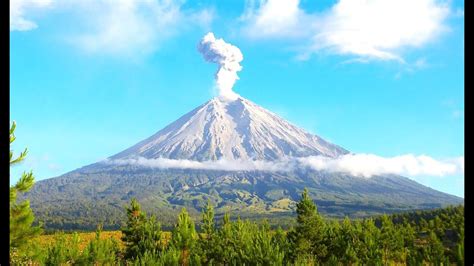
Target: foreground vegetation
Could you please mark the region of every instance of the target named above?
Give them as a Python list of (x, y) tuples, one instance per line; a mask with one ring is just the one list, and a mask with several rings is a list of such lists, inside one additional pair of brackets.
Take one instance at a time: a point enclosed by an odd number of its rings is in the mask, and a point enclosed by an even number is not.
[(171, 233), (161, 231), (160, 222), (153, 216), (147, 216), (136, 200), (132, 200), (127, 208), (127, 224), (121, 231), (111, 232), (101, 232), (100, 227), (96, 233), (81, 233), (45, 235), (29, 241), (26, 249), (16, 251), (12, 257), (12, 264), (65, 265), (310, 265), (337, 265), (360, 264), (366, 265), (395, 264), (419, 265), (424, 263), (439, 265), (464, 265), (464, 206), (458, 206), (434, 210), (382, 216), (368, 219), (352, 221), (347, 218), (341, 221), (326, 220), (318, 213), (315, 205), (305, 191), (297, 207), (296, 226), (287, 231), (279, 229), (273, 230), (264, 222), (259, 224), (241, 219), (231, 221), (229, 215), (225, 215), (218, 227), (215, 223), (213, 206), (209, 203), (203, 211), (198, 231), (186, 210), (182, 209), (174, 229)]

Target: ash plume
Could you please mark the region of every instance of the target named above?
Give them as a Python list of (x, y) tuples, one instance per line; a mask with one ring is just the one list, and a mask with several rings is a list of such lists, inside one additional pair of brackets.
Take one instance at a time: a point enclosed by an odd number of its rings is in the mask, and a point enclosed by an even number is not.
[(218, 69), (215, 75), (216, 81), (216, 85), (220, 98), (226, 100), (234, 100), (239, 96), (232, 89), (238, 77), (237, 72), (243, 69), (240, 63), (243, 59), (243, 56), (239, 48), (226, 42), (222, 39), (216, 39), (213, 33), (209, 31), (202, 39), (198, 45), (198, 50), (203, 56), (206, 61), (209, 62), (218, 64)]

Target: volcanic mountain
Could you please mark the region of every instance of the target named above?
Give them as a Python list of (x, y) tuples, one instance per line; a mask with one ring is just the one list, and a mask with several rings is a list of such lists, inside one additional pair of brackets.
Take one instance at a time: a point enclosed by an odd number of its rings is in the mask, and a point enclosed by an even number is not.
[(345, 149), (330, 143), (317, 136), (310, 134), (288, 122), (267, 110), (243, 98), (228, 102), (214, 98), (190, 112), (149, 138), (110, 158), (117, 159), (129, 157), (162, 158), (198, 160), (196, 161), (226, 159), (245, 159), (274, 160), (289, 156), (300, 157), (312, 155), (322, 155), (333, 157), (343, 154), (348, 153)]
[(214, 98), (188, 113), (150, 137), (123, 151), (103, 161), (83, 167), (55, 178), (39, 181), (28, 195), (37, 217), (45, 223), (45, 227), (66, 229), (93, 228), (100, 222), (107, 228), (118, 228), (125, 217), (123, 207), (132, 198), (137, 198), (147, 211), (157, 214), (165, 225), (172, 223), (174, 215), (184, 205), (195, 215), (209, 199), (216, 205), (217, 213), (232, 212), (244, 217), (260, 217), (275, 218), (276, 223), (285, 223), (283, 217), (291, 216), (302, 189), (308, 188), (320, 211), (329, 216), (341, 217), (346, 215), (357, 217), (402, 210), (432, 208), (446, 205), (463, 203), (463, 199), (431, 189), (405, 177), (394, 175), (383, 175), (367, 178), (352, 176), (347, 173), (332, 173), (305, 168), (279, 169), (272, 170), (267, 167), (239, 167), (239, 163), (251, 162), (255, 165), (263, 164), (269, 165), (294, 158), (303, 158), (309, 156), (322, 156), (333, 158), (350, 153), (346, 149), (328, 142), (293, 125), (269, 111), (246, 99), (241, 97), (231, 101)]

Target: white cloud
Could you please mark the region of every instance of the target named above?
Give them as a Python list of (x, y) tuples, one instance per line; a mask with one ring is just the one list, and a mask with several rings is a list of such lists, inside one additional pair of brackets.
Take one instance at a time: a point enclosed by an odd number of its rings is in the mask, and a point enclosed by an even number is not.
[(227, 160), (223, 159), (215, 161), (205, 161), (201, 162), (199, 161), (167, 159), (167, 158), (148, 159), (141, 157), (136, 158), (123, 159), (111, 160), (108, 159), (102, 162), (110, 164), (127, 165), (136, 165), (154, 168), (166, 169), (170, 168), (189, 169), (223, 170), (226, 171), (253, 171), (257, 170), (262, 171), (287, 171), (288, 165), (293, 164), (289, 161), (282, 161), (276, 162), (252, 160)]
[(248, 0), (246, 3), (246, 7), (244, 13), (240, 19), (248, 24), (248, 26), (244, 28), (244, 32), (248, 37), (255, 38), (283, 38), (303, 36), (309, 32), (311, 32), (300, 28), (305, 21), (309, 21), (309, 17), (304, 11), (299, 8), (299, 0), (267, 0), (261, 1), (257, 4), (254, 0)]
[(441, 104), (444, 108), (449, 109), (450, 117), (454, 119), (458, 119), (463, 117), (464, 115), (464, 108), (460, 105), (453, 99), (447, 99), (443, 101), (442, 100)]
[(242, 160), (227, 160), (223, 159), (215, 161), (205, 161), (177, 160), (164, 158), (152, 159), (147, 159), (143, 157), (113, 160), (107, 159), (103, 163), (123, 165), (136, 165), (154, 168), (166, 169), (171, 168), (198, 169), (214, 170), (237, 171), (292, 171), (299, 168), (310, 168), (319, 171), (348, 173), (355, 176), (370, 178), (375, 175), (390, 174), (396, 174), (409, 177), (424, 176), (443, 176), (464, 173), (464, 156), (442, 160), (437, 160), (431, 157), (424, 155), (417, 156), (410, 154), (386, 158), (371, 154), (347, 154), (337, 158), (333, 158), (322, 156), (314, 156), (294, 158), (288, 158), (284, 160), (276, 161)]
[[(386, 60), (396, 60), (403, 62), (400, 52), (407, 47), (420, 47), (432, 40), (448, 28), (444, 23), (451, 11), (447, 3), (434, 0), (419, 0), (415, 1), (407, 0), (388, 1), (384, 0), (340, 0), (328, 10), (320, 14), (309, 14), (299, 7), (299, 0), (262, 0), (259, 5), (248, 5), (242, 19), (245, 23), (244, 32), (254, 38), (285, 38), (297, 36), (302, 38), (305, 46), (299, 58), (308, 58), (309, 54), (323, 51), (331, 53)], [(285, 9), (289, 10), (283, 18), (277, 15)]]
[(41, 9), (48, 8), (52, 6), (52, 0), (10, 0), (10, 31), (26, 31), (34, 29), (39, 26), (33, 21), (25, 17), (26, 13), (36, 10)]
[(171, 37), (186, 28), (198, 26), (205, 28), (209, 28), (215, 16), (213, 8), (195, 10), (187, 8), (183, 8), (184, 0), (94, 0), (68, 1), (37, 0), (11, 0), (10, 15), (10, 30), (31, 30), (37, 27), (37, 23), (25, 18), (25, 14), (36, 9), (49, 7), (54, 5), (60, 14), (68, 14), (71, 20), (65, 22), (69, 26), (66, 41), (87, 53), (94, 54), (104, 54), (134, 57), (151, 53), (155, 51), (163, 41)]
[(319, 156), (314, 156), (297, 159), (304, 165), (316, 170), (334, 172), (345, 172), (356, 176), (369, 177), (382, 174), (396, 174), (410, 177), (427, 175), (432, 176), (443, 176), (464, 172), (464, 157), (444, 160), (437, 160), (425, 155), (417, 156), (410, 154), (386, 158), (371, 154), (348, 154), (335, 159)]
[(126, 56), (138, 56), (148, 54), (155, 51), (163, 41), (174, 35), (183, 27), (196, 25), (206, 27), (212, 22), (214, 14), (213, 10), (209, 9), (205, 9), (198, 11), (182, 9), (183, 1), (161, 0), (99, 0), (95, 1), (87, 1), (76, 6), (82, 9), (80, 13), (85, 14), (79, 19), (83, 24), (87, 25), (84, 31), (76, 34), (70, 38), (70, 42), (86, 52), (94, 54), (96, 53)]

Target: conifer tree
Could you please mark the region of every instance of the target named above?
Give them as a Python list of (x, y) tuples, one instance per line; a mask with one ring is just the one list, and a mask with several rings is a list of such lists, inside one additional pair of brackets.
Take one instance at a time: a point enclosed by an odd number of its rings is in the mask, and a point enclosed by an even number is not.
[(215, 231), (214, 220), (214, 210), (213, 206), (210, 201), (209, 199), (204, 210), (202, 220), (203, 223), (202, 228), (202, 232), (207, 235), (205, 236), (210, 239), (213, 235)]
[(401, 233), (393, 223), (391, 219), (387, 215), (383, 215), (381, 219), (382, 224), (381, 225), (381, 238), (382, 258), (384, 263), (390, 262), (388, 261), (393, 260), (399, 260), (402, 256), (404, 242), (403, 244), (403, 238)]
[(380, 263), (382, 259), (381, 249), (379, 248), (380, 238), (380, 230), (377, 228), (373, 219), (366, 219), (363, 223), (363, 231), (362, 236), (363, 246), (365, 249), (363, 263), (368, 264), (374, 265), (372, 264)]
[(444, 252), (444, 247), (442, 243), (436, 235), (435, 232), (431, 231), (429, 237), (429, 241), (428, 245), (425, 250), (425, 260), (435, 265), (440, 265), (445, 261)]
[(178, 221), (172, 233), (172, 246), (177, 249), (181, 251), (181, 261), (182, 265), (189, 265), (190, 252), (195, 245), (196, 244), (197, 236), (195, 229), (194, 223), (191, 219), (186, 209), (187, 208), (182, 208), (180, 215), (179, 213)]
[(142, 255), (147, 251), (154, 254), (159, 252), (162, 248), (161, 239), (161, 225), (156, 220), (154, 216), (147, 218), (146, 213), (141, 210), (141, 206), (136, 199), (132, 199), (129, 206), (126, 208), (127, 216), (127, 223), (125, 228), (122, 228), (122, 240), (126, 246), (125, 257), (126, 259), (135, 258)]
[[(24, 172), (16, 184), (10, 188), (10, 252), (24, 248), (28, 241), (28, 240), (41, 233), (41, 228), (38, 226), (32, 226), (34, 219), (34, 215), (31, 209), (29, 200), (25, 200), (21, 202), (17, 202), (17, 198), (18, 194), (28, 192), (34, 184), (34, 177), (32, 172), (28, 173)], [(26, 148), (17, 158), (13, 158), (13, 151), (10, 149), (10, 167), (23, 161), (28, 153)], [(14, 132), (17, 124), (13, 121), (10, 131), (10, 146), (16, 139)]]
[(271, 232), (270, 227), (266, 219), (262, 226), (258, 228), (254, 225), (249, 227), (251, 242), (250, 248), (248, 253), (250, 253), (248, 259), (249, 264), (254, 263), (257, 265), (283, 265), (284, 257), (284, 253), (281, 247), (273, 241)]
[(215, 246), (217, 245), (215, 237), (214, 213), (214, 209), (209, 199), (207, 204), (203, 210), (202, 217), (202, 227), (201, 225), (202, 234), (199, 235), (199, 253), (201, 253), (201, 259), (204, 264), (210, 264), (212, 261), (212, 257), (214, 257), (213, 253), (215, 253)]
[(297, 224), (294, 230), (289, 233), (289, 238), (292, 243), (293, 251), (294, 252), (293, 256), (298, 257), (309, 258), (310, 260), (314, 258), (320, 260), (324, 258), (327, 254), (327, 248), (324, 242), (325, 223), (320, 215), (317, 211), (317, 208), (315, 204), (308, 194), (307, 188), (302, 192), (302, 198), (297, 204)]
[(339, 256), (339, 260), (346, 265), (357, 263), (358, 257), (357, 251), (358, 237), (354, 229), (354, 225), (351, 222), (346, 216), (341, 225), (340, 231), (339, 231), (337, 243), (339, 248), (338, 252), (337, 252)]
[(82, 254), (82, 258), (79, 264), (90, 265), (115, 265), (117, 262), (117, 254), (119, 250), (118, 242), (113, 238), (105, 239), (101, 239), (100, 236), (102, 231), (102, 227), (103, 226), (99, 225), (96, 234), (95, 239), (91, 240), (85, 249)]

